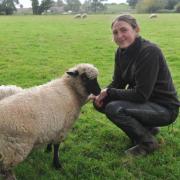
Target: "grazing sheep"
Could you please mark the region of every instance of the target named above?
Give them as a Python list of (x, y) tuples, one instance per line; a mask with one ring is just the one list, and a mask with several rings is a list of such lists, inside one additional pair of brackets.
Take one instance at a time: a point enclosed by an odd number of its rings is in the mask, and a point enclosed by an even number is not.
[(76, 19), (81, 18), (81, 14), (77, 14), (73, 17)]
[(87, 18), (87, 14), (85, 13), (81, 15), (82, 20), (83, 19)]
[(153, 18), (157, 18), (157, 14), (152, 14), (148, 17), (152, 19)]
[[(88, 97), (91, 93), (97, 96), (100, 92), (100, 88), (97, 81), (98, 70), (93, 65), (87, 64), (80, 64), (72, 68), (60, 78), (43, 85), (24, 90), (20, 93), (7, 97), (0, 101), (0, 171), (8, 178), (15, 179), (11, 169), (25, 159), (34, 147), (49, 143), (58, 144), (65, 138), (68, 131), (72, 126), (77, 118), (78, 118), (81, 107), (87, 102)], [(55, 160), (60, 166), (58, 154), (57, 155)]]

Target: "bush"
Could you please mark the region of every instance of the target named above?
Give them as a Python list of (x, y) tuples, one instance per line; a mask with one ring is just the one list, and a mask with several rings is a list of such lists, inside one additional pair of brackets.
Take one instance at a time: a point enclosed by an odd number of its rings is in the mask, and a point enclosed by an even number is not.
[(179, 13), (180, 13), (180, 1), (175, 7), (175, 11)]
[(161, 9), (156, 12), (158, 13), (174, 13), (175, 12), (174, 8), (173, 10), (165, 9)]
[(155, 13), (159, 10), (164, 8), (165, 6), (165, 5), (162, 0), (141, 0), (136, 4), (136, 8), (137, 12), (142, 13)]

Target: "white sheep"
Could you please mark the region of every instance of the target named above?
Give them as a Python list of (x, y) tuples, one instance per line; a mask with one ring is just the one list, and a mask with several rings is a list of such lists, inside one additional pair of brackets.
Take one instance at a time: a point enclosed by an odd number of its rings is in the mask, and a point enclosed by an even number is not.
[(18, 87), (14, 85), (4, 86), (6, 85), (1, 85), (0, 88), (0, 100), (2, 100), (2, 99), (12, 95), (20, 92), (24, 90), (20, 87)]
[(157, 14), (152, 14), (148, 17), (152, 19), (153, 18), (157, 18)]
[[(16, 165), (23, 161), (28, 155), (34, 147), (49, 143), (58, 144), (65, 138), (68, 131), (72, 126), (79, 115), (81, 107), (87, 102), (88, 97), (91, 93), (97, 96), (100, 92), (100, 88), (97, 81), (98, 70), (93, 65), (87, 64), (80, 64), (71, 69), (61, 77), (46, 84), (24, 90), (24, 91), (8, 97), (0, 101), (0, 167), (1, 173), (4, 173), (7, 178), (15, 179), (11, 170)], [(59, 163), (58, 158), (56, 163)]]
[(77, 14), (73, 17), (76, 19), (81, 18), (81, 14)]
[[(18, 93), (22, 92), (23, 90), (22, 88), (14, 85), (1, 85), (0, 88), (0, 100), (4, 99), (5, 98), (15, 94)], [(57, 162), (59, 161), (58, 156), (59, 144), (55, 144), (53, 145), (54, 147), (54, 151), (53, 164), (56, 169), (60, 168), (60, 164)], [(52, 144), (48, 144), (45, 152), (51, 152), (52, 150)]]
[(81, 15), (82, 20), (83, 19), (87, 18), (87, 14), (85, 13)]

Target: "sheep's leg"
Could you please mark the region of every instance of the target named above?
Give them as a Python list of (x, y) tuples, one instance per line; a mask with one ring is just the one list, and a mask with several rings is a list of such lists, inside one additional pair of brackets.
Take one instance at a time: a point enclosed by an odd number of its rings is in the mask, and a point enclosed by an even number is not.
[[(9, 169), (9, 170), (1, 170), (1, 176), (0, 177), (2, 177), (2, 179), (4, 179), (4, 180), (16, 180), (16, 178), (12, 170)], [(1, 178), (0, 179), (1, 179)]]
[(31, 151), (33, 149), (34, 143), (35, 142), (33, 138), (31, 140), (29, 137), (27, 138), (24, 136), (20, 138), (16, 138), (16, 141), (13, 141), (13, 139), (9, 137), (6, 142), (4, 139), (1, 139), (1, 142), (4, 142), (0, 149), (1, 150), (2, 162), (0, 162), (0, 171), (3, 175), (4, 173), (4, 179), (7, 180), (14, 180), (16, 179), (14, 173), (13, 175), (12, 168), (14, 167), (25, 159)]
[(58, 153), (59, 149), (59, 145), (61, 144), (57, 143), (59, 144), (54, 144), (54, 152), (53, 161), (53, 165), (56, 169), (60, 169), (61, 168), (61, 164), (59, 160), (59, 151)]
[(45, 152), (50, 153), (48, 152), (52, 152), (52, 143), (51, 143), (47, 145)]

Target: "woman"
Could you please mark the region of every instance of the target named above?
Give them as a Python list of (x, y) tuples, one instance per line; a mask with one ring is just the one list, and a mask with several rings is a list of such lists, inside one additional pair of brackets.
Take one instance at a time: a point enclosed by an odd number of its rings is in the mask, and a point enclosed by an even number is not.
[(114, 40), (118, 46), (115, 56), (115, 64), (113, 80), (106, 88), (102, 90), (99, 96), (94, 97), (94, 105), (97, 110), (106, 114), (107, 117), (116, 125), (124, 131), (134, 144), (134, 146), (125, 151), (127, 154), (136, 155), (145, 155), (152, 152), (158, 148), (158, 143), (154, 136), (160, 130), (156, 127), (169, 125), (174, 122), (178, 114), (180, 104), (178, 100), (176, 91), (164, 56), (159, 48), (154, 44), (146, 40), (139, 36), (140, 29), (136, 21), (136, 19), (129, 15), (121, 15), (113, 21), (111, 26)]

